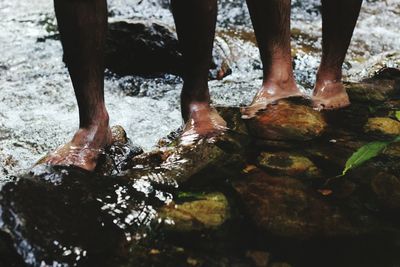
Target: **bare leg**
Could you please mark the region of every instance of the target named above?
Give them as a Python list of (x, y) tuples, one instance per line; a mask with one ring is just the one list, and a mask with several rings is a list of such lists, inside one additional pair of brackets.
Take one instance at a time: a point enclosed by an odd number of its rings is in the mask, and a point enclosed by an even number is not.
[(290, 24), (291, 0), (247, 0), (247, 4), (249, 9), (259, 48), (263, 65), (263, 84), (250, 106), (241, 110), (245, 119), (253, 117), (257, 112), (266, 108), (268, 104), (280, 99), (296, 96), (302, 96), (298, 88), (295, 81), (292, 68), (292, 64), (290, 38)]
[(111, 134), (109, 126), (108, 115), (104, 101), (104, 94), (103, 90), (104, 84), (104, 49), (107, 25), (107, 5), (106, 0), (54, 0), (55, 7), (64, 53), (64, 59), (68, 67), (78, 104), (79, 110), (80, 124), (79, 129), (70, 142), (62, 146), (41, 161), (54, 165), (73, 165), (81, 167), (88, 170), (93, 170), (96, 165), (96, 161), (99, 154), (104, 147), (110, 144), (111, 140)]
[(342, 82), (342, 67), (351, 39), (356, 22), (361, 8), (362, 0), (322, 0), (323, 34), (323, 42), (322, 44), (323, 50), (321, 62), (317, 75), (317, 79), (313, 95), (314, 106), (319, 109), (332, 109), (344, 107), (350, 104), (348, 96)]
[(172, 0), (171, 3), (178, 36), (184, 60), (184, 83), (181, 95), (181, 105), (182, 115), (186, 125), (183, 136), (190, 135), (197, 135), (200, 137), (207, 137), (215, 135), (219, 133), (225, 129), (226, 123), (210, 105), (210, 98), (208, 84), (208, 75), (212, 59), (212, 51), (215, 32), (217, 12), (217, 0)]

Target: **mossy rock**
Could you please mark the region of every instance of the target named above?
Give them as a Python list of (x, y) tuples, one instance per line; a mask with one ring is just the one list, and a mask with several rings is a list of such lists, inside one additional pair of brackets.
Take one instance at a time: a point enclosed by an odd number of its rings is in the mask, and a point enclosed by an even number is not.
[(283, 152), (273, 153), (266, 152), (262, 152), (258, 158), (258, 164), (261, 168), (279, 175), (294, 176), (304, 176), (310, 178), (315, 178), (319, 176), (320, 172), (311, 160), (305, 157), (300, 155)]
[(400, 123), (399, 121), (384, 117), (376, 117), (374, 118), (369, 118), (364, 128), (365, 133), (369, 135), (381, 137), (387, 137), (387, 138), (399, 136), (400, 134)]
[(384, 80), (376, 79), (378, 80), (371, 79), (364, 82), (356, 83), (345, 83), (345, 86), (348, 93), (351, 102), (369, 102), (374, 103), (383, 102), (393, 98), (400, 94), (398, 82), (394, 80)]
[(227, 198), (221, 193), (207, 193), (201, 194), (185, 193), (181, 193), (176, 201), (169, 204), (169, 205), (162, 207), (159, 211), (159, 218), (164, 220), (166, 229), (182, 232), (196, 231), (216, 229), (222, 225), (230, 216), (230, 207)]
[[(372, 215), (365, 212), (365, 207), (361, 204), (349, 203), (350, 209), (340, 207), (333, 202), (328, 200), (329, 197), (317, 192), (317, 190), (313, 190), (300, 180), (288, 177), (273, 177), (258, 169), (254, 169), (247, 173), (245, 179), (234, 182), (234, 187), (243, 203), (247, 213), (252, 221), (257, 227), (261, 233), (278, 237), (284, 237), (294, 239), (324, 238), (338, 236), (354, 237), (359, 235), (381, 231), (385, 226), (380, 225)], [(341, 202), (341, 205), (346, 205), (346, 202)]]
[(293, 103), (282, 99), (275, 104), (269, 105), (265, 111), (261, 111), (253, 118), (247, 121), (247, 125), (251, 134), (258, 138), (270, 140), (293, 140), (304, 141), (313, 139), (322, 135), (326, 129), (327, 125), (321, 113), (308, 106)]

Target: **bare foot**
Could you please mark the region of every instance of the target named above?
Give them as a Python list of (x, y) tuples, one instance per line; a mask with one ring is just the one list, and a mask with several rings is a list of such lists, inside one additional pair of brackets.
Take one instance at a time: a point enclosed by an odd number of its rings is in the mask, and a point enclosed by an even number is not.
[(291, 79), (290, 81), (286, 82), (266, 82), (258, 92), (254, 98), (252, 103), (248, 106), (241, 109), (242, 119), (250, 119), (254, 117), (259, 112), (266, 109), (268, 105), (273, 103), (281, 99), (289, 98), (294, 97), (303, 97), (303, 95), (296, 85), (295, 81)]
[(224, 132), (227, 128), (226, 122), (224, 120), (213, 107), (212, 107), (207, 103), (203, 103), (199, 102), (197, 103), (193, 103), (189, 105), (189, 112), (188, 119), (183, 130), (181, 137), (181, 144), (186, 145), (192, 144), (196, 141), (204, 138), (211, 139), (219, 135)]
[(313, 102), (313, 107), (318, 110), (330, 110), (337, 109), (349, 106), (350, 104), (349, 98), (345, 88), (341, 81), (333, 80), (325, 80), (323, 81), (318, 81), (314, 89), (312, 100)]
[(98, 157), (105, 147), (111, 144), (111, 137), (112, 139), (111, 131), (107, 122), (107, 126), (98, 125), (87, 128), (83, 128), (79, 129), (70, 142), (61, 146), (40, 160), (37, 164), (48, 164), (52, 165), (75, 166), (82, 168), (89, 171), (93, 171), (96, 166)]

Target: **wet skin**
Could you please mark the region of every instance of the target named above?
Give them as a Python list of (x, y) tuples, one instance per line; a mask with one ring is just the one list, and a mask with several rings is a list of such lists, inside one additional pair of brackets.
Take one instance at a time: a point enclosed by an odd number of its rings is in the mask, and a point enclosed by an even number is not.
[(189, 116), (186, 122), (180, 139), (182, 145), (190, 145), (199, 140), (200, 139), (208, 139), (210, 140), (222, 134), (227, 128), (226, 123), (216, 110), (207, 103), (191, 103), (188, 114)]
[[(243, 119), (249, 119), (253, 117), (260, 111), (266, 109), (268, 105), (280, 99), (303, 96), (297, 86), (293, 75), (290, 39), (290, 22), (291, 0), (247, 0), (248, 5), (263, 65), (263, 84), (249, 106), (242, 109)], [(215, 24), (217, 13), (217, 0), (194, 0), (190, 1), (180, 0), (172, 0), (172, 7), (179, 40), (181, 45), (184, 58), (185, 68), (182, 109), (183, 117), (189, 117), (188, 110), (184, 108), (186, 102), (201, 102), (205, 104), (210, 102), (207, 81), (207, 75), (211, 60), (213, 39), (215, 34)], [(341, 81), (342, 75), (342, 67), (363, 0), (322, 0), (323, 29), (322, 58), (312, 99), (314, 107), (318, 109), (335, 109), (349, 105), (348, 96)], [(205, 129), (212, 129), (214, 125), (210, 124)]]
[(108, 115), (104, 101), (104, 51), (107, 26), (107, 5), (106, 0), (93, 0), (89, 1), (81, 0), (72, 1), (68, 0), (54, 0), (55, 9), (64, 53), (64, 60), (67, 65), (78, 103), (80, 124), (78, 130), (70, 142), (60, 147), (39, 162), (55, 165), (74, 165), (90, 171), (94, 170), (96, 166), (96, 160), (103, 149), (111, 143), (111, 135)]
[(109, 127), (99, 126), (93, 126), (87, 129), (79, 129), (69, 143), (61, 146), (38, 162), (38, 164), (46, 163), (52, 165), (76, 166), (91, 171), (95, 169), (98, 157), (103, 152), (105, 147), (111, 144), (111, 131)]
[[(92, 171), (96, 165), (96, 160), (101, 150), (111, 142), (107, 111), (104, 102), (104, 50), (107, 27), (107, 0), (76, 1), (64, 0), (54, 0), (57, 19), (66, 63), (72, 80), (79, 108), (80, 122), (79, 129), (71, 141), (47, 156), (42, 162), (60, 165), (75, 165)], [(217, 12), (217, 0), (172, 0), (171, 4), (184, 60), (184, 84), (181, 97), (182, 115), (186, 125), (182, 137), (195, 135), (200, 138), (218, 135), (226, 129), (226, 123), (209, 104), (208, 73), (211, 63)], [(291, 65), (290, 46), (290, 0), (247, 0), (258, 43), (263, 64), (264, 81), (252, 104), (243, 110), (243, 118), (250, 118), (276, 100), (301, 95), (296, 85)], [(322, 10), (323, 16), (323, 54), (313, 98), (316, 108), (337, 108), (348, 105), (348, 97), (341, 82), (341, 69), (357, 18), (362, 0), (323, 0)], [(338, 23), (337, 17), (341, 18)], [(333, 83), (328, 81), (338, 81)]]
[[(249, 106), (242, 110), (242, 118), (249, 119), (255, 116), (259, 111), (266, 109), (268, 105), (280, 99), (301, 96), (295, 82), (291, 65), (290, 40), (290, 16), (291, 0), (247, 0), (248, 5), (259, 47), (264, 71), (263, 85)], [(347, 93), (342, 82), (342, 67), (357, 19), (361, 8), (362, 0), (322, 0), (323, 33), (322, 52), (322, 60), (317, 75), (317, 81), (315, 85), (312, 100), (314, 108), (319, 110), (326, 109), (335, 109), (345, 107), (350, 104)]]
[(215, 109), (211, 107), (208, 83), (208, 75), (212, 60), (213, 39), (214, 41), (217, 13), (217, 0), (172, 0), (171, 4), (177, 32), (183, 56), (184, 69), (183, 78), (184, 82), (181, 95), (181, 110), (183, 119), (185, 124), (181, 139), (183, 144), (189, 144), (197, 140), (204, 138), (208, 139), (216, 136), (222, 133), (226, 128), (226, 122), (219, 115)]
[(312, 98), (313, 100), (313, 107), (318, 110), (327, 109), (336, 109), (345, 107), (350, 105), (349, 97), (344, 86), (342, 82), (334, 80), (333, 81), (327, 80), (318, 81), (314, 90)]

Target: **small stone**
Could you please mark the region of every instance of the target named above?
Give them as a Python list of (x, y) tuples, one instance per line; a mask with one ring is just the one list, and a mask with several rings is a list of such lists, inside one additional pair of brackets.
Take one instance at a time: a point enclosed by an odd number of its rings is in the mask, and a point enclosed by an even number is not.
[[(173, 202), (159, 210), (159, 217), (170, 223), (165, 223), (165, 227), (170, 230), (184, 232), (211, 229), (215, 229), (222, 225), (230, 216), (230, 211), (229, 204), (225, 196), (221, 193), (194, 194), (188, 193), (182, 193), (178, 198), (177, 202)], [(179, 204), (178, 202), (183, 202)]]
[(302, 175), (311, 178), (319, 177), (320, 173), (318, 169), (311, 160), (303, 156), (294, 154), (290, 154), (285, 152), (272, 153), (266, 152), (262, 152), (258, 158), (258, 164), (261, 168), (279, 175), (296, 176)]
[(124, 144), (128, 143), (128, 140), (127, 135), (123, 127), (119, 125), (118, 125), (111, 127), (112, 139), (112, 143), (117, 143)]
[(374, 118), (369, 118), (368, 121), (364, 127), (364, 129), (365, 133), (380, 137), (395, 137), (399, 135), (400, 135), (400, 122), (389, 118), (383, 117), (376, 117)]
[(320, 136), (324, 133), (327, 125), (321, 113), (308, 106), (296, 104), (284, 100), (280, 100), (275, 104), (271, 105), (264, 111), (259, 112), (257, 116), (247, 121), (247, 125), (251, 134), (261, 139), (276, 140), (296, 140), (301, 141), (310, 140)]

